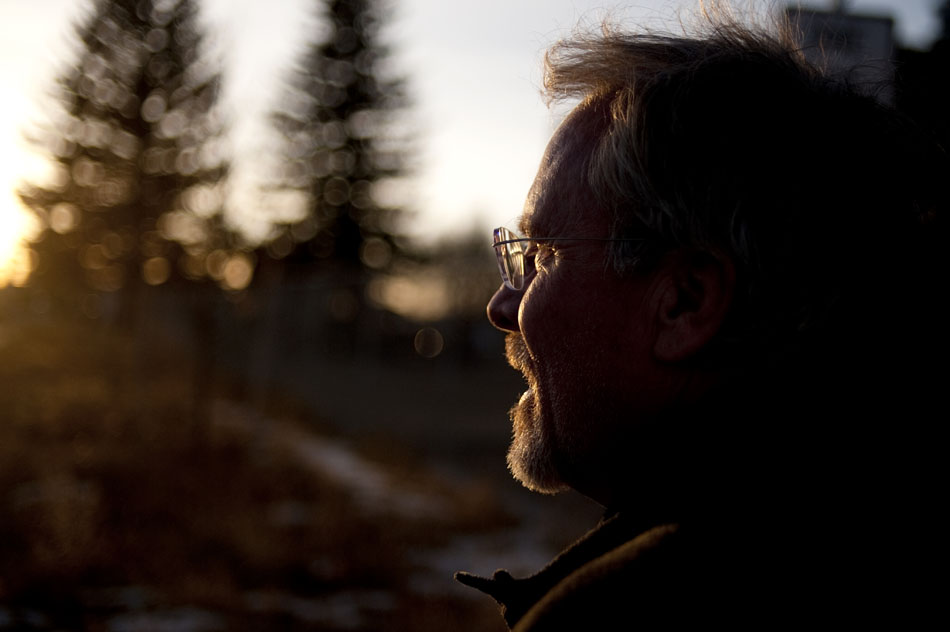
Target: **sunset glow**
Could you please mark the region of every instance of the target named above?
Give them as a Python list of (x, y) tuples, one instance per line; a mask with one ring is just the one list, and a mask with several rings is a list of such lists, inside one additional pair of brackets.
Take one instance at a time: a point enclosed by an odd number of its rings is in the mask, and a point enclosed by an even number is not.
[(26, 247), (26, 242), (31, 233), (30, 228), (32, 224), (27, 212), (22, 206), (16, 194), (16, 175), (23, 172), (22, 161), (15, 143), (4, 142), (0, 138), (0, 287), (12, 284), (21, 286), (29, 272), (29, 253)]
[(3, 200), (3, 208), (0, 212), (0, 287), (16, 281), (22, 271), (24, 255), (22, 248), (23, 222), (18, 209), (12, 207), (9, 200)]
[[(515, 220), (548, 138), (558, 122), (558, 112), (548, 110), (539, 93), (542, 51), (580, 22), (595, 25), (613, 6), (613, 17), (631, 23), (675, 28), (677, 11), (694, 7), (698, 0), (645, 0), (621, 11), (619, 3), (600, 0), (525, 0), (514, 5), (495, 0), (469, 5), (429, 0), (402, 0), (385, 30), (386, 42), (392, 46), (395, 74), (409, 76), (408, 91), (413, 105), (404, 122), (415, 142), (412, 182), (408, 184), (413, 221), (402, 229), (420, 242)], [(242, 204), (239, 192), (253, 187), (260, 176), (267, 147), (263, 121), (278, 91), (281, 72), (312, 30), (307, 19), (308, 0), (261, 3), (250, 0), (200, 0), (211, 42), (224, 52), (225, 100), (232, 108), (230, 123), (233, 154), (230, 219), (250, 234), (266, 233), (268, 217), (261, 213), (262, 205)], [(70, 24), (86, 3), (71, 0), (0, 1), (0, 232), (0, 287), (23, 277), (31, 260), (23, 245), (32, 225), (14, 193), (37, 159), (28, 157), (21, 134), (38, 112), (37, 97), (48, 92), (53, 72), (68, 51)], [(850, 12), (893, 15), (901, 44), (927, 47), (938, 31), (935, 0), (857, 0), (847, 3)], [(811, 0), (801, 4), (828, 9), (830, 0)], [(285, 204), (284, 216), (296, 212)]]

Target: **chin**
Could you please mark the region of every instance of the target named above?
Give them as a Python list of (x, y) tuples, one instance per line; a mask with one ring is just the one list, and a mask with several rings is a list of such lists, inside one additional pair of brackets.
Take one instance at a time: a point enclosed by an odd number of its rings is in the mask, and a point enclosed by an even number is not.
[(554, 449), (551, 437), (541, 420), (533, 390), (529, 389), (509, 413), (513, 426), (513, 438), (507, 456), (508, 466), (515, 479), (532, 491), (548, 494), (554, 494), (568, 489), (556, 467)]

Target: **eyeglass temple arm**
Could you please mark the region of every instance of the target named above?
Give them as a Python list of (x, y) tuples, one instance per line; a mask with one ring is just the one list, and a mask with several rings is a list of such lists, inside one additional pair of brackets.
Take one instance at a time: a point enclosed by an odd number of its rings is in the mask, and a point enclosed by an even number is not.
[(538, 242), (549, 241), (587, 241), (610, 242), (639, 242), (645, 240), (641, 238), (584, 238), (562, 237), (541, 237), (533, 238), (520, 238), (493, 242), (493, 247), (514, 243), (518, 243), (528, 241)]

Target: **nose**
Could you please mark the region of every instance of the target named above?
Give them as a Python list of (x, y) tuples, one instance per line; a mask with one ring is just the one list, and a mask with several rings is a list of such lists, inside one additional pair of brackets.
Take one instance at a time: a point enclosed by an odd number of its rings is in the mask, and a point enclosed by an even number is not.
[(511, 290), (506, 285), (502, 284), (492, 297), (487, 306), (487, 316), (492, 325), (500, 330), (508, 332), (519, 332), (518, 316), (523, 290)]

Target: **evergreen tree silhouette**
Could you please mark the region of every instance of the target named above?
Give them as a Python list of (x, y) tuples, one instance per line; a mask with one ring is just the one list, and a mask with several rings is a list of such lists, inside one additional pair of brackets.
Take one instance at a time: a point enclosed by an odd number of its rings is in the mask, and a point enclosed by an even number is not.
[(204, 56), (193, 0), (98, 0), (76, 26), (77, 48), (72, 64), (56, 78), (56, 95), (62, 110), (50, 116), (51, 124), (30, 135), (33, 142), (49, 154), (58, 176), (50, 183), (22, 185), (19, 195), (46, 228), (33, 246), (38, 260), (30, 283), (47, 291), (69, 309), (91, 295), (110, 294), (119, 298), (120, 317), (128, 320), (139, 287), (204, 276), (203, 259), (213, 243), (229, 240), (213, 220), (221, 206), (220, 184), (228, 168), (220, 150), (220, 126), (214, 114), (219, 82), (218, 73)]
[(372, 196), (374, 185), (384, 179), (403, 175), (405, 147), (385, 130), (393, 114), (404, 105), (402, 81), (383, 77), (380, 69), (389, 51), (378, 41), (383, 11), (376, 0), (327, 0), (323, 17), (328, 26), (326, 40), (312, 44), (305, 52), (290, 81), (280, 110), (273, 115), (278, 129), (286, 138), (286, 154), (280, 186), (301, 191), (309, 195), (309, 216), (284, 231), (274, 242), (279, 257), (290, 253), (289, 260), (302, 265), (323, 260), (349, 272), (386, 269), (395, 253), (394, 233), (399, 210), (382, 205)]

